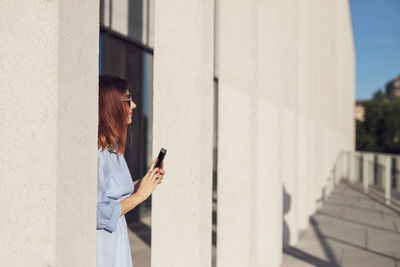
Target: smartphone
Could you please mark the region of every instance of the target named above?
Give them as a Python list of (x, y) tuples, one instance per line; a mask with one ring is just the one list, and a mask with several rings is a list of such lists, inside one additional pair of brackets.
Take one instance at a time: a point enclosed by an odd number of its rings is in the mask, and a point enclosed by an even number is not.
[(161, 149), (158, 156), (158, 160), (156, 165), (155, 168), (161, 168), (162, 163), (166, 154), (167, 150), (163, 148), (161, 148)]

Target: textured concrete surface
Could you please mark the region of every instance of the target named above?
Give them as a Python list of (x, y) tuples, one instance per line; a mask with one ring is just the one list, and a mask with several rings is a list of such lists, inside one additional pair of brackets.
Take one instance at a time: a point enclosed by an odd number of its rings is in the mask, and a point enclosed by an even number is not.
[(256, 213), (255, 198), (257, 165), (257, 102), (256, 41), (257, 32), (256, 21), (256, 11), (254, 1), (229, 1), (223, 0), (218, 2), (217, 24), (219, 22), (218, 85), (219, 94), (218, 113), (218, 181), (217, 248), (217, 266), (223, 267), (228, 266), (254, 266), (256, 248), (255, 244), (256, 228), (255, 211)]
[(350, 267), (356, 266), (371, 267), (400, 266), (400, 214), (393, 211), (344, 184), (340, 183), (319, 210), (310, 218), (310, 227), (300, 234), (300, 240), (295, 246), (285, 247), (282, 267), (301, 267), (312, 266), (333, 267), (337, 266)]
[(98, 78), (99, 0), (81, 1), (51, 1), (31, 0), (1, 1), (0, 16), (1, 51), (0, 60), (0, 138), (3, 151), (0, 156), (0, 201), (2, 209), (2, 219), (0, 223), (0, 266), (95, 266), (97, 165), (97, 114)]
[(211, 266), (211, 234), (212, 196), (213, 102), (213, 1), (196, 0), (192, 1), (179, 0), (177, 1), (156, 1), (155, 6), (154, 85), (153, 100), (153, 156), (157, 156), (160, 147), (165, 147), (168, 151), (165, 160), (166, 175), (163, 182), (154, 192), (152, 198), (152, 256), (151, 261), (153, 267), (197, 266)]
[[(322, 199), (328, 195), (332, 186), (332, 173), (337, 156), (341, 150), (354, 150), (353, 102), (354, 98), (354, 50), (348, 1), (274, 1), (217, 1), (217, 76), (219, 84), (218, 193), (217, 265), (221, 267), (228, 266), (280, 266), (282, 242), (292, 244), (296, 243), (298, 231), (307, 227), (307, 218), (322, 204)], [(284, 220), (280, 217), (283, 212)]]

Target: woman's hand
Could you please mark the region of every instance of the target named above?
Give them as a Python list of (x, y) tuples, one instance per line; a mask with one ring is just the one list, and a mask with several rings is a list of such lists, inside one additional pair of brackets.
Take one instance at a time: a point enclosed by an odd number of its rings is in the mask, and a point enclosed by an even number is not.
[[(164, 174), (165, 174), (164, 166), (164, 162), (163, 161), (162, 166), (158, 173), (162, 174), (161, 175), (161, 177), (160, 175), (158, 179), (157, 177), (157, 182), (160, 184), (162, 182)], [(134, 192), (132, 193), (136, 193), (140, 184), (140, 183), (142, 179), (141, 177), (140, 179), (138, 179), (133, 182), (134, 184)]]
[[(159, 168), (154, 168), (156, 164), (157, 160), (157, 156), (153, 162), (151, 166), (145, 176), (142, 178), (140, 180), (136, 193), (138, 195), (142, 198), (142, 201), (146, 200), (152, 193), (157, 185), (160, 183), (160, 179), (162, 180), (163, 175), (165, 171)], [(161, 170), (163, 171), (161, 175)], [(160, 173), (157, 172), (160, 171)]]
[(158, 185), (159, 184), (162, 182), (163, 177), (165, 173), (164, 167), (164, 163), (163, 161), (161, 168), (161, 170), (160, 168), (158, 173), (161, 175), (157, 178)]
[(165, 173), (164, 166), (164, 162), (161, 167), (162, 168), (157, 168), (153, 169), (157, 161), (156, 157), (148, 171), (144, 177), (136, 181), (135, 186), (134, 193), (127, 198), (121, 201), (121, 216), (125, 214), (137, 206), (151, 195), (157, 185), (162, 182), (163, 177)]

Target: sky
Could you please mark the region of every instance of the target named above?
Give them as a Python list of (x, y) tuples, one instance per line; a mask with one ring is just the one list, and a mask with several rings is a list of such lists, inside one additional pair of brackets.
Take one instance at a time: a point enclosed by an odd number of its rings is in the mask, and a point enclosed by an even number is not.
[(380, 87), (384, 92), (386, 83), (400, 74), (400, 0), (350, 0), (356, 56), (356, 99), (369, 99)]

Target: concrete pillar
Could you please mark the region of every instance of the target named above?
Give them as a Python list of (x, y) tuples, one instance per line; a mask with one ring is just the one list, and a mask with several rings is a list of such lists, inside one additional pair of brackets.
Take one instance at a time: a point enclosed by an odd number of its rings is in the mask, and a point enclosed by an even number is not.
[(323, 2), (321, 1), (315, 1), (312, 17), (314, 21), (312, 28), (314, 36), (313, 35), (314, 47), (314, 75), (313, 102), (314, 110), (313, 108), (314, 128), (315, 133), (314, 136), (314, 164), (315, 172), (314, 181), (315, 185), (314, 192), (314, 199), (316, 203), (316, 207), (320, 208), (322, 204), (323, 190), (323, 180), (327, 177), (323, 170), (324, 159), (323, 152), (324, 143), (323, 140), (323, 113), (322, 115), (323, 96), (326, 92), (325, 86), (322, 86), (323, 82), (323, 69), (321, 57), (324, 54), (322, 24)]
[(1, 170), (0, 204), (2, 202), (2, 219), (0, 225), (0, 254), (2, 266), (95, 266), (97, 165), (98, 75), (99, 2), (94, 0), (84, 1), (16, 1), (2, 2), (0, 13), (1, 48), (0, 70), (0, 140), (5, 153), (0, 154)]
[(332, 100), (327, 102), (328, 111), (329, 109), (327, 124), (327, 135), (325, 141), (328, 145), (327, 164), (326, 166), (329, 177), (328, 185), (327, 198), (331, 194), (335, 187), (336, 183), (336, 165), (340, 153), (339, 144), (339, 138), (337, 138), (338, 110), (337, 104), (338, 102), (336, 80), (337, 73), (336, 72), (336, 65), (335, 58), (337, 57), (335, 43), (336, 35), (335, 37), (336, 17), (336, 9), (333, 1), (326, 1), (326, 3), (324, 15), (327, 20), (327, 25), (324, 32), (325, 34), (324, 38), (326, 41), (326, 58), (325, 83), (328, 87), (326, 97)]
[(217, 22), (219, 26), (219, 47), (218, 62), (219, 82), (218, 169), (218, 205), (217, 266), (221, 267), (230, 266), (254, 266), (256, 258), (255, 238), (257, 221), (255, 219), (256, 201), (257, 197), (256, 192), (257, 175), (263, 175), (265, 171), (260, 172), (256, 163), (264, 159), (258, 159), (257, 146), (257, 134), (258, 130), (256, 122), (258, 118), (257, 112), (262, 111), (257, 109), (257, 81), (256, 70), (257, 58), (256, 25), (257, 21), (255, 1), (221, 0), (218, 4)]
[(310, 173), (308, 170), (308, 140), (307, 136), (308, 132), (307, 122), (308, 118), (307, 107), (309, 103), (309, 96), (308, 89), (310, 85), (310, 66), (309, 62), (310, 54), (310, 44), (309, 39), (310, 35), (308, 14), (310, 1), (302, 0), (298, 2), (297, 31), (297, 74), (298, 78), (297, 91), (297, 101), (296, 105), (297, 109), (297, 138), (296, 142), (297, 150), (297, 202), (297, 225), (299, 229), (306, 229), (308, 225), (307, 200), (308, 186), (308, 176)]
[(335, 76), (336, 84), (338, 92), (338, 96), (337, 115), (339, 120), (338, 124), (338, 128), (341, 132), (341, 149), (349, 152), (345, 158), (345, 177), (350, 180), (350, 158), (351, 152), (355, 151), (354, 107), (355, 91), (354, 81), (355, 75), (354, 63), (355, 61), (355, 54), (353, 42), (353, 36), (351, 22), (349, 0), (338, 0), (336, 1), (331, 1), (335, 10), (335, 26), (333, 34), (336, 36), (334, 43), (336, 52), (335, 63), (336, 67)]
[(282, 63), (281, 68), (282, 73), (281, 76), (283, 94), (282, 96), (281, 131), (280, 147), (281, 145), (280, 163), (283, 186), (283, 243), (285, 245), (294, 245), (298, 239), (297, 212), (297, 199), (297, 141), (297, 87), (298, 67), (297, 63), (298, 59), (297, 49), (298, 21), (298, 7), (297, 2), (287, 0), (282, 1), (281, 12), (281, 29), (282, 33), (281, 54), (281, 59)]
[(346, 134), (347, 149), (354, 151), (356, 150), (355, 141), (354, 104), (355, 96), (355, 56), (354, 39), (353, 37), (350, 5), (350, 1), (346, 0), (339, 0), (338, 3), (341, 7), (340, 12), (342, 15), (341, 23), (342, 21), (342, 42), (343, 50), (340, 55), (343, 59), (341, 68), (344, 81), (345, 94), (342, 98), (346, 106), (346, 112), (343, 118), (347, 118), (347, 120), (344, 120), (345, 124)]
[(307, 182), (308, 188), (307, 186), (308, 191), (307, 196), (307, 215), (309, 216), (313, 214), (316, 210), (315, 189), (315, 178), (316, 174), (315, 161), (314, 149), (315, 145), (314, 138), (315, 133), (314, 126), (314, 121), (312, 118), (312, 113), (309, 109), (307, 129), (308, 134), (307, 139), (308, 148), (307, 155), (308, 160), (307, 165), (308, 173)]
[[(153, 157), (158, 154), (160, 147), (167, 148), (165, 181), (157, 189), (152, 198), (152, 252), (151, 261), (153, 267), (190, 266), (211, 266), (212, 165), (213, 103), (213, 1), (193, 0), (176, 0), (174, 1), (159, 1), (155, 3), (154, 88), (153, 101)], [(235, 173), (240, 159), (235, 159), (234, 163), (227, 171), (225, 177), (228, 181)], [(240, 207), (234, 206), (235, 214), (242, 216)], [(241, 175), (241, 183), (247, 180)]]
[[(315, 5), (307, 1), (306, 3), (302, 2), (299, 2), (300, 11), (299, 15), (300, 17), (300, 25), (303, 24), (304, 17), (306, 17), (306, 25), (308, 36), (305, 37), (308, 41), (307, 49), (309, 50), (309, 55), (307, 60), (308, 66), (308, 80), (307, 93), (310, 97), (307, 99), (311, 100), (307, 105), (307, 143), (308, 147), (307, 156), (307, 170), (308, 168), (307, 187), (308, 191), (307, 196), (307, 215), (310, 216), (315, 212), (316, 208), (316, 198), (315, 198), (317, 170), (316, 151), (315, 149), (316, 145), (316, 122), (315, 115), (316, 103), (315, 99), (317, 90), (315, 73), (317, 69), (317, 57), (315, 53), (315, 50), (317, 46), (316, 39), (315, 26), (317, 22), (315, 17), (316, 11)], [(307, 11), (305, 16), (302, 9), (303, 5), (307, 5), (305, 9)], [(300, 39), (300, 45), (302, 45), (303, 36), (299, 35)]]
[[(277, 267), (281, 265), (282, 245), (282, 183), (280, 175), (280, 160), (279, 155), (281, 151), (280, 143), (281, 131), (279, 124), (281, 109), (280, 105), (283, 94), (280, 79), (280, 56), (279, 52), (281, 41), (281, 30), (279, 25), (281, 8), (280, 0), (273, 0), (269, 1), (258, 1), (256, 8), (257, 25), (256, 40), (257, 47), (256, 64), (257, 97), (256, 104), (257, 109), (256, 114), (256, 155), (253, 166), (257, 171), (255, 183), (255, 221), (256, 225), (254, 234), (255, 242), (255, 255), (254, 265), (242, 265), (245, 266), (266, 266)], [(224, 266), (240, 266), (234, 263)], [(222, 245), (218, 242), (218, 251)], [(239, 250), (244, 249), (239, 247), (234, 248)], [(275, 203), (270, 206), (266, 203)], [(225, 246), (230, 244), (224, 241)]]

